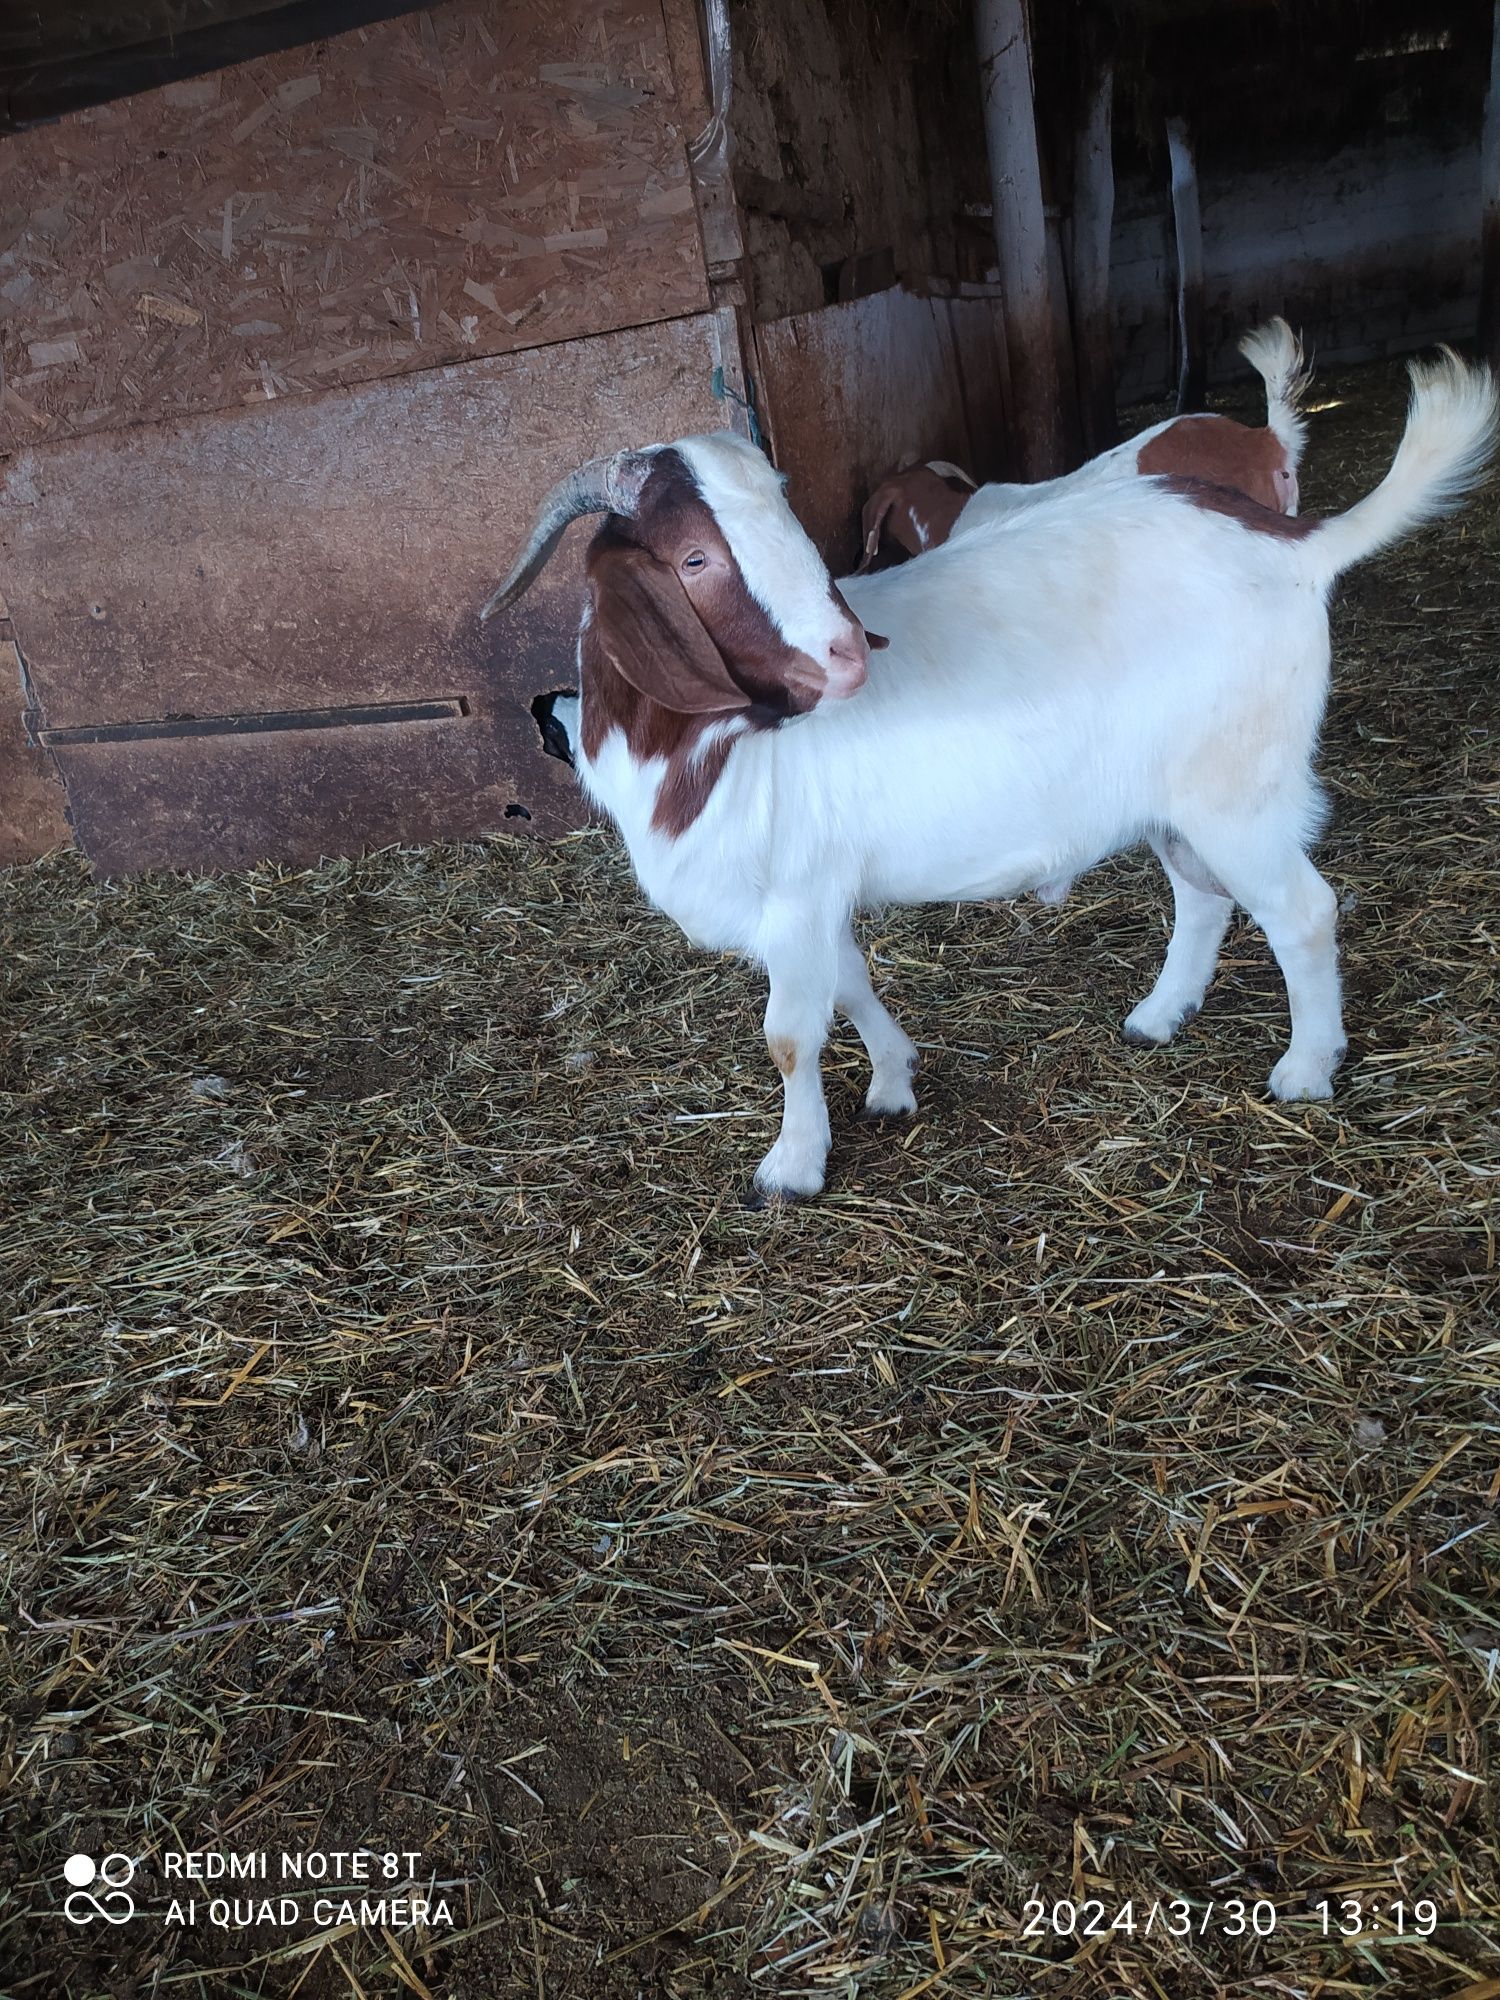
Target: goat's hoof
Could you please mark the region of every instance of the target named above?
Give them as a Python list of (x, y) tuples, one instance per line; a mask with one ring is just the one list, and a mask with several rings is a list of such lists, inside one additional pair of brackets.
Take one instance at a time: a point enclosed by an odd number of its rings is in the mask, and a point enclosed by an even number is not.
[(810, 1157), (805, 1149), (784, 1147), (779, 1141), (759, 1163), (754, 1176), (752, 1206), (764, 1207), (779, 1202), (792, 1202), (814, 1198), (823, 1191), (826, 1140), (822, 1154)]
[(856, 1114), (857, 1122), (877, 1125), (906, 1122), (915, 1115), (917, 1107), (914, 1097), (909, 1104), (872, 1105), (866, 1100)]
[(1143, 1003), (1126, 1018), (1121, 1028), (1121, 1039), (1131, 1046), (1158, 1047), (1169, 1045), (1179, 1030), (1196, 1016), (1200, 1010), (1197, 1004), (1187, 1005), (1175, 1014), (1153, 1012), (1148, 1003)]
[(878, 1122), (911, 1118), (917, 1111), (917, 1101), (909, 1080), (904, 1078), (899, 1082), (892, 1082), (884, 1086), (871, 1083), (857, 1116), (861, 1121)]
[(1342, 1051), (1329, 1057), (1310, 1059), (1303, 1057), (1283, 1056), (1271, 1073), (1268, 1085), (1271, 1096), (1285, 1102), (1330, 1100), (1334, 1095), (1332, 1077)]
[(815, 1199), (815, 1195), (782, 1188), (766, 1189), (753, 1181), (743, 1203), (746, 1212), (757, 1213), (787, 1208)]

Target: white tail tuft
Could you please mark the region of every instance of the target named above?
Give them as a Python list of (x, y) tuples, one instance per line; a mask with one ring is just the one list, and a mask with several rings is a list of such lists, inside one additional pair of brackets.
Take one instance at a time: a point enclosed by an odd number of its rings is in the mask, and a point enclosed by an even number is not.
[(1296, 474), (1305, 444), (1306, 424), (1299, 407), (1312, 379), (1312, 369), (1305, 359), (1301, 341), (1284, 319), (1278, 316), (1263, 326), (1246, 333), (1239, 342), (1239, 350), (1261, 376), (1267, 389), (1267, 424), (1284, 448), (1291, 473)]
[(1495, 449), (1500, 418), (1500, 393), (1488, 367), (1466, 362), (1445, 346), (1435, 360), (1409, 363), (1412, 388), (1406, 426), (1390, 470), (1377, 487), (1354, 507), (1321, 523), (1303, 544), (1319, 580), (1328, 584), (1340, 573), (1429, 522), (1453, 511), (1483, 479)]

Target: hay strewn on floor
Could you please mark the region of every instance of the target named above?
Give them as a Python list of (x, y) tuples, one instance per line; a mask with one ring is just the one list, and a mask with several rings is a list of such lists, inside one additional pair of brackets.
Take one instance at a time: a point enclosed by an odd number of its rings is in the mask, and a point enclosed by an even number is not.
[[(893, 913), (867, 926), (879, 977), (927, 1053), (911, 1129), (856, 1124), (863, 1060), (841, 1030), (827, 1066), (836, 1137), (828, 1196), (792, 1213), (746, 1214), (739, 1199), (777, 1111), (753, 977), (692, 951), (636, 898), (612, 840), (403, 852), (303, 872), (95, 885), (68, 859), (0, 877), (6, 1369), (0, 1423), (7, 1836), (0, 1850), (0, 1987), (19, 1996), (790, 1996), (1495, 1994), (1500, 1962), (1493, 1729), (1500, 1704), (1495, 1301), (1496, 505), (1493, 500), (1345, 587), (1326, 769), (1335, 811), (1321, 859), (1341, 894), (1352, 1050), (1332, 1108), (1272, 1106), (1261, 1090), (1287, 1030), (1284, 995), (1259, 933), (1237, 926), (1207, 1010), (1171, 1051), (1126, 1048), (1115, 1027), (1153, 978), (1164, 940), (1165, 886), (1139, 856), (1100, 869), (1068, 903)], [(163, 1849), (340, 1849), (411, 1849), (454, 1908), (451, 1930), (164, 1928)], [(1390, 368), (1323, 385), (1304, 486), (1313, 509), (1356, 496), (1389, 456), (1400, 380)], [(145, 1855), (133, 1924), (72, 1931), (59, 1918), (67, 1853)], [(1436, 1935), (1327, 1938), (1312, 1905), (1348, 1894), (1438, 1905)], [(1133, 1906), (1136, 1935), (1020, 1937), (1031, 1894)], [(1275, 1905), (1276, 1935), (1233, 1938), (1229, 1898)], [(1144, 1934), (1153, 1899), (1189, 1900), (1191, 1935)]]

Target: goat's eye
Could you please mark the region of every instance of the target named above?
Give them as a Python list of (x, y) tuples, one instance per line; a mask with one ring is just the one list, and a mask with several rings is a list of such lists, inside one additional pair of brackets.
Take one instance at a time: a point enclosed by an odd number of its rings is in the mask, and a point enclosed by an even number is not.
[(682, 559), (681, 567), (685, 572), (694, 573), (702, 571), (706, 565), (706, 555), (700, 550), (693, 550)]

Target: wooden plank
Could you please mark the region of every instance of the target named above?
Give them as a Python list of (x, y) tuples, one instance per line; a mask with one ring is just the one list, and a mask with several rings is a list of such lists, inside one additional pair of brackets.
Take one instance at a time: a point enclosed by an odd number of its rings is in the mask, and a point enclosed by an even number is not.
[(661, 0), (555, 0), (543, 10), (495, 0), (448, 0), (425, 11), (149, 91), (6, 139), (0, 150), (1, 450), (55, 437), (306, 393), (701, 311), (710, 299)]
[[(1317, 337), (1319, 367), (1369, 359), (1434, 343), (1472, 340), (1480, 278), (1480, 159), (1477, 145), (1387, 134), (1322, 158), (1200, 176), (1210, 381), (1248, 378), (1235, 343), (1247, 327), (1278, 311)], [(1124, 404), (1169, 393), (1176, 384), (1175, 285), (1169, 190), (1162, 180), (1119, 185), (1111, 286), (1120, 400)]]
[(1062, 390), (1057, 359), (1057, 318), (1053, 295), (1036, 126), (1029, 26), (1024, 0), (976, 0), (977, 45), (991, 191), (993, 225), (1005, 307), (1005, 319), (1014, 397), (1013, 412), (1022, 477), (1041, 480), (1063, 470), (1060, 424)]
[(1110, 261), (1115, 197), (1112, 152), (1114, 69), (1109, 21), (1100, 8), (1090, 6), (1081, 19), (1083, 100), (1074, 143), (1074, 179), (1071, 236), (1071, 296), (1080, 421), (1086, 457), (1116, 445), (1119, 439), (1110, 315)]
[(1185, 121), (1173, 117), (1166, 122), (1171, 166), (1171, 192), (1177, 264), (1177, 319), (1179, 346), (1179, 374), (1176, 405), (1178, 413), (1202, 411), (1206, 398), (1207, 372), (1203, 236), (1195, 153)]
[[(67, 783), (80, 846), (108, 873), (159, 865), (221, 867), (269, 855), (300, 859), (408, 838), (467, 837), (508, 825), (552, 833), (583, 818), (570, 772), (544, 755), (528, 708), (533, 695), (573, 683), (583, 523), (514, 614), (480, 628), (475, 612), (523, 539), (543, 491), (580, 459), (723, 426), (726, 408), (710, 394), (724, 329), (707, 313), (659, 326), (402, 377), (358, 389), (34, 447), (9, 462), (0, 489), (0, 570), (41, 716)], [(282, 722), (235, 732), (119, 726), (272, 714)], [(289, 710), (344, 711), (390, 704), (401, 713), (286, 726)], [(467, 713), (409, 716), (410, 704), (466, 704)]]
[(0, 135), (21, 130), (97, 104), (203, 74), (278, 49), (293, 47), (413, 9), (413, 0), (237, 0), (220, 4), (194, 6), (188, 18), (201, 25), (184, 26), (182, 7), (138, 8), (127, 12), (93, 7), (36, 10), (30, 43), (0, 52)]
[(72, 830), (66, 816), (64, 791), (54, 764), (45, 751), (30, 746), (24, 721), (25, 696), (18, 653), (12, 640), (0, 639), (0, 867), (12, 865), (73, 844)]
[(756, 330), (756, 348), (776, 462), (789, 475), (791, 503), (836, 574), (852, 569), (859, 556), (859, 513), (871, 489), (896, 465), (934, 457), (953, 460), (981, 477), (993, 475), (1005, 424), (1004, 385), (994, 350), (1001, 323), (997, 300), (928, 298), (897, 288), (844, 304), (769, 322)]
[(1493, 16), (1489, 83), (1485, 102), (1481, 152), (1481, 224), (1482, 262), (1480, 284), (1479, 340), (1481, 352), (1495, 364), (1500, 365), (1500, 0), (1496, 0)]

